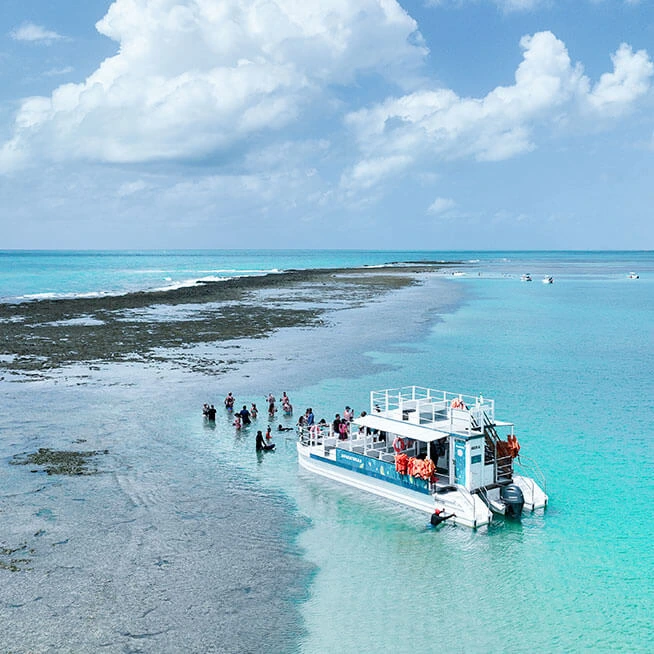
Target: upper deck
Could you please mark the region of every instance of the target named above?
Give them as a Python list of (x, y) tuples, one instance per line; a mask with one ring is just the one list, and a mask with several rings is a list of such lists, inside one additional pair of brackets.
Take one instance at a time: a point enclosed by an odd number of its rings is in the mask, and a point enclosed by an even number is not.
[(407, 386), (399, 388), (374, 391), (370, 392), (370, 413), (354, 420), (357, 425), (402, 435), (411, 439), (427, 442), (453, 435), (464, 438), (479, 435), (485, 425), (500, 425), (512, 427), (512, 423), (498, 422), (495, 418), (495, 402), (491, 399), (416, 386)]

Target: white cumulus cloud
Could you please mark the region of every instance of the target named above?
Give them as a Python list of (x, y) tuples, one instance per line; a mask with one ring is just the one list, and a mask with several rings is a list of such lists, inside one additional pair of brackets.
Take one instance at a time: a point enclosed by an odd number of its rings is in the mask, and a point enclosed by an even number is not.
[(497, 87), (482, 98), (462, 98), (450, 89), (424, 90), (388, 99), (381, 103), (349, 114), (345, 120), (358, 141), (363, 162), (391, 157), (406, 162), (438, 158), (447, 159), (470, 157), (480, 161), (504, 160), (535, 148), (533, 134), (535, 128), (563, 118), (590, 112), (599, 117), (610, 117), (626, 112), (649, 90), (653, 68), (646, 51), (633, 52), (627, 45), (622, 45), (613, 57), (614, 72), (603, 75), (593, 89), (580, 64), (573, 65), (564, 43), (548, 31), (521, 38), (523, 59), (515, 72), (515, 85)]
[(48, 44), (54, 41), (65, 39), (65, 37), (52, 30), (48, 30), (41, 26), (31, 23), (25, 23), (19, 27), (14, 29), (9, 35), (16, 41), (38, 42)]
[(612, 116), (617, 116), (628, 110), (632, 103), (648, 91), (651, 77), (654, 72), (654, 67), (646, 51), (642, 50), (635, 53), (629, 45), (623, 43), (615, 54), (611, 57), (614, 67), (613, 72), (603, 74), (588, 96), (588, 101), (590, 105), (596, 112)]
[(413, 160), (409, 155), (397, 155), (367, 159), (359, 162), (349, 171), (343, 177), (341, 183), (342, 186), (351, 190), (364, 190), (375, 186), (383, 180), (400, 172), (409, 166)]
[(437, 197), (427, 209), (427, 213), (435, 215), (443, 214), (456, 206), (456, 202), (452, 198)]
[[(499, 9), (506, 13), (532, 10), (542, 6), (546, 6), (551, 4), (553, 0), (491, 0)], [(426, 6), (436, 7), (446, 5), (461, 5), (473, 2), (478, 2), (481, 0), (427, 0)]]
[(83, 83), (61, 85), (50, 96), (24, 99), (17, 116), (13, 136), (0, 151), (0, 169), (8, 170), (33, 153), (57, 161), (80, 159), (111, 162), (136, 162), (205, 156), (233, 145), (260, 131), (276, 129), (294, 120), (310, 100), (331, 85), (353, 83), (359, 74), (374, 71), (399, 78), (402, 70), (420, 63), (426, 52), (414, 21), (395, 0), (272, 0), (265, 2), (234, 0), (115, 0), (96, 29), (119, 44), (118, 54), (105, 60)]

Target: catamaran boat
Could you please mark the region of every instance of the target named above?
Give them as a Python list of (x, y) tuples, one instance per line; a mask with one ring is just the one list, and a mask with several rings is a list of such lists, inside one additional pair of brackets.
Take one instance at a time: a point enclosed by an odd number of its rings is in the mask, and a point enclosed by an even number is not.
[(635, 272), (630, 272), (628, 276), (629, 279), (639, 279), (639, 275)]
[(545, 284), (552, 284), (553, 282), (554, 281), (552, 276), (546, 276), (542, 279), (542, 283)]
[(496, 515), (519, 518), (525, 509), (531, 511), (547, 507), (544, 478), (535, 464), (519, 454), (520, 446), (514, 433), (514, 424), (495, 419), (495, 401), (481, 396), (470, 396), (416, 386), (370, 392), (370, 412), (352, 420), (345, 429), (336, 430), (334, 424), (300, 426), (297, 447), (300, 467), (322, 476), (432, 514), (432, 525), (445, 519), (474, 529), (491, 523)]
[(532, 281), (532, 278), (530, 274), (526, 273), (527, 274), (522, 274), (520, 279), (521, 281), (530, 282)]

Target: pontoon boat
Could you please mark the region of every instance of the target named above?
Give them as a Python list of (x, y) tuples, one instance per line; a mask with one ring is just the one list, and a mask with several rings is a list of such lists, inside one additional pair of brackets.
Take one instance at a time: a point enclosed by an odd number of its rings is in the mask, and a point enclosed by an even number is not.
[[(548, 501), (542, 474), (521, 455), (513, 424), (495, 419), (495, 401), (481, 396), (469, 396), (414, 386), (370, 392), (370, 411), (353, 420), (343, 434), (336, 432), (333, 425), (301, 426), (297, 446), (299, 464), (305, 469), (328, 478), (432, 514), (452, 516), (449, 521), (475, 528), (490, 523), (496, 514), (519, 518), (524, 508), (530, 511), (546, 507)], [(529, 467), (531, 477), (521, 473)]]

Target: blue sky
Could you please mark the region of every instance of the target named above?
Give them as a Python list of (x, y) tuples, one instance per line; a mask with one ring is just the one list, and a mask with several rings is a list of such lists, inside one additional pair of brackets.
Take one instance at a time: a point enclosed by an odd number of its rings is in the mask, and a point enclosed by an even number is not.
[(654, 249), (654, 7), (651, 0), (152, 0), (83, 1), (3, 0), (0, 9), (0, 249), (192, 248), (251, 247), (438, 249)]

